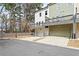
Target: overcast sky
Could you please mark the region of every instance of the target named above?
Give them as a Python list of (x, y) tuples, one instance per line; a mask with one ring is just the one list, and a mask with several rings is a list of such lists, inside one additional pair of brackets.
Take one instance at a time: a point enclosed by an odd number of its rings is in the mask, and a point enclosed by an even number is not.
[(43, 7), (48, 6), (46, 5), (50, 3), (44, 3)]

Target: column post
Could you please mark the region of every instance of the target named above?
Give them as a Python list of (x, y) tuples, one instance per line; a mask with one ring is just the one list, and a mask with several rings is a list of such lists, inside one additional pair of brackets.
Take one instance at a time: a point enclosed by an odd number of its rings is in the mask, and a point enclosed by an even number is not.
[(75, 12), (73, 16), (73, 29), (72, 38), (75, 39), (76, 39), (76, 20), (77, 12), (77, 8), (76, 6)]

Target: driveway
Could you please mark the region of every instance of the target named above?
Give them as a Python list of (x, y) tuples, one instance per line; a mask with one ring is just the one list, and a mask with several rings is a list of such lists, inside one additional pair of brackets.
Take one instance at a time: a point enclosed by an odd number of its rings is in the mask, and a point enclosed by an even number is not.
[(55, 46), (46, 44), (38, 43), (33, 42), (29, 41), (17, 40), (0, 40), (0, 56), (77, 56), (78, 55), (79, 57), (79, 50), (76, 50), (62, 47)]
[(53, 36), (47, 36), (43, 38), (42, 38), (39, 40), (35, 39), (38, 40), (36, 42), (47, 44), (58, 46), (63, 47), (67, 47), (67, 46), (69, 39), (65, 37), (61, 37)]
[(67, 46), (69, 39), (70, 38), (63, 37), (51, 36), (46, 36), (42, 37), (29, 37), (19, 38), (15, 38), (19, 40), (30, 41), (38, 43), (37, 42), (39, 43), (52, 45), (63, 47), (67, 47)]

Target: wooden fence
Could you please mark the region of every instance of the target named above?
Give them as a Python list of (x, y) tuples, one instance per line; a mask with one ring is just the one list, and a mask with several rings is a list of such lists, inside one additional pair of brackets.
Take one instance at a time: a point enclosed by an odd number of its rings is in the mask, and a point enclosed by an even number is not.
[(14, 38), (23, 37), (27, 37), (25, 36), (29, 37), (33, 35), (30, 33), (2, 33), (1, 35), (0, 33), (0, 38)]

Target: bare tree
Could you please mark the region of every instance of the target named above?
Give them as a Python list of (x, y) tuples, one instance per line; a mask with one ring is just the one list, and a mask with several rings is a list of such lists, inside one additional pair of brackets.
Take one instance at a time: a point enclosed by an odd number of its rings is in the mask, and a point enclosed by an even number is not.
[(27, 4), (23, 4), (24, 14), (24, 16), (26, 23), (24, 30), (25, 32), (27, 30), (29, 33), (31, 29), (29, 25), (29, 22), (33, 20), (34, 22), (34, 14), (37, 8), (38, 10), (42, 8), (43, 4), (41, 3), (25, 3)]

